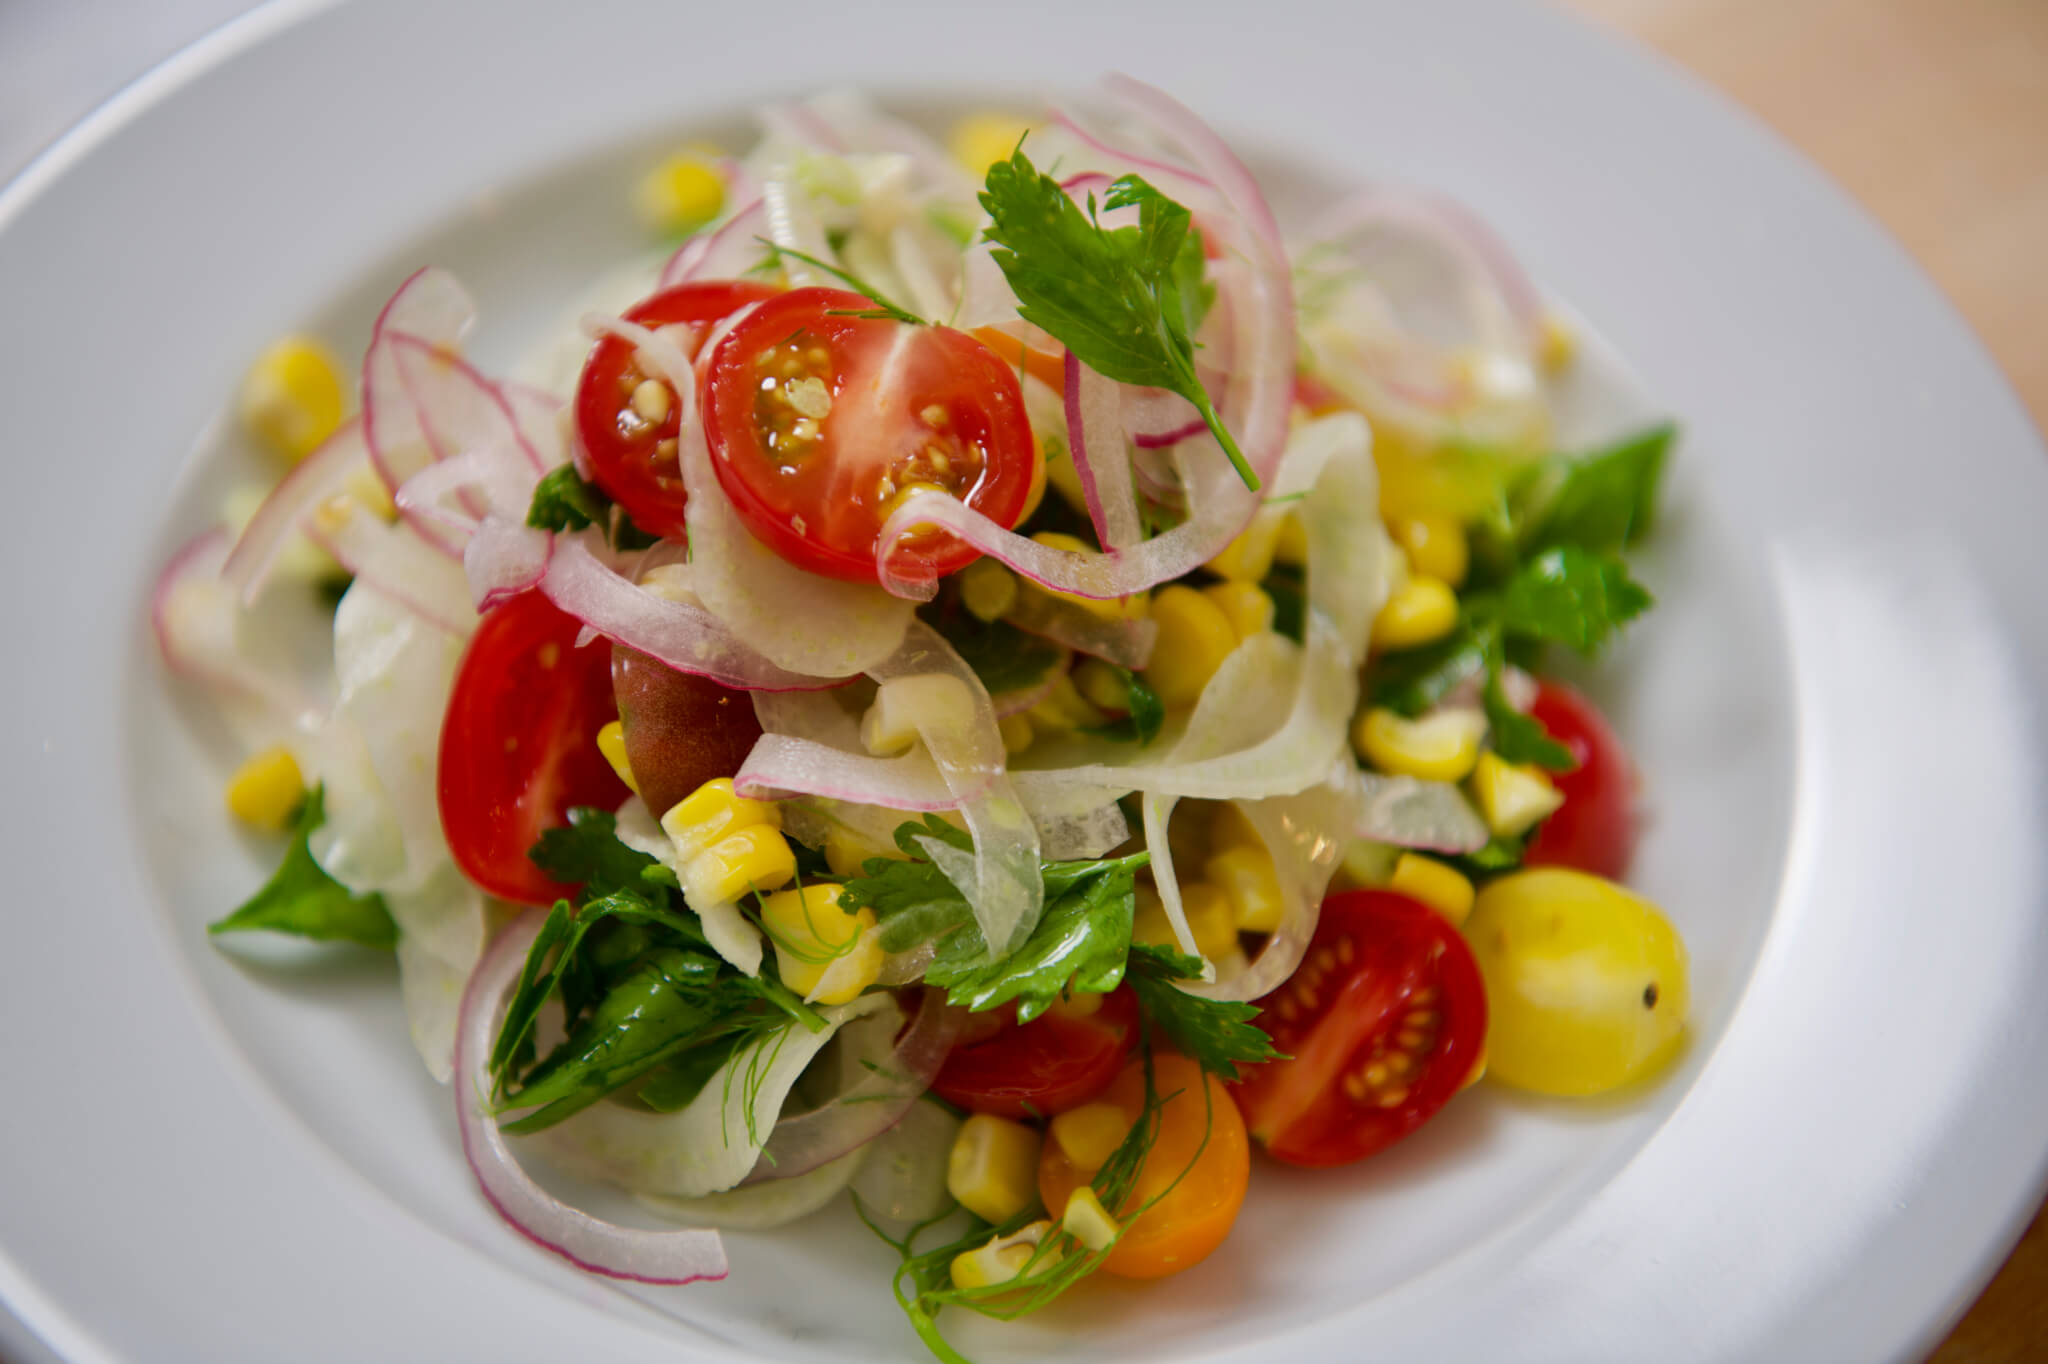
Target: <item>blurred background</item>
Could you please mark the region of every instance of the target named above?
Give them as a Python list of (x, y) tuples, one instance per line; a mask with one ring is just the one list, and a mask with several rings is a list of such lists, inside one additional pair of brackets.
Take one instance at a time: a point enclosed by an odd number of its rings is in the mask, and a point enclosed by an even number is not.
[[(1650, 46), (1749, 109), (1842, 184), (1899, 238), (1962, 311), (2013, 382), (2038, 425), (2048, 427), (2048, 13), (2048, 0), (1565, 0), (1565, 8)], [(250, 7), (246, 0), (0, 0), (0, 183), (10, 179), (46, 145), (129, 81), (201, 35)], [(2048, 1226), (2038, 1217), (2002, 1272), (1933, 1357), (1937, 1364), (1980, 1364), (2048, 1357)]]

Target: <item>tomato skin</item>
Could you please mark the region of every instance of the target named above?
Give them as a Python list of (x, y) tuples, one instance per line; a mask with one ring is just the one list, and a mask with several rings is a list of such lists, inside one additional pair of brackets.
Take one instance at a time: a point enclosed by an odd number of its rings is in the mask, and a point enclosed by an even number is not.
[(709, 780), (735, 775), (762, 731), (750, 696), (698, 676), (682, 673), (636, 650), (615, 644), (612, 652), (611, 675), (630, 768), (648, 809), (658, 817)]
[(1127, 986), (1102, 996), (1102, 1005), (1094, 1014), (1080, 1017), (1056, 1008), (1021, 1026), (1005, 1019), (991, 1035), (956, 1046), (931, 1086), (945, 1100), (972, 1111), (1016, 1119), (1055, 1114), (1077, 1106), (1100, 1094), (1116, 1077), (1137, 1034), (1137, 1003)]
[(453, 685), (438, 756), (437, 778), (440, 819), (455, 862), (467, 877), (490, 894), (525, 904), (547, 905), (575, 890), (548, 879), (527, 854), (543, 829), (565, 825), (567, 811), (576, 805), (615, 809), (629, 793), (594, 744), (596, 731), (615, 716), (608, 647), (574, 647), (582, 624), (536, 592), (526, 592), (486, 612), (464, 654)]
[(1527, 847), (1525, 865), (1575, 868), (1613, 881), (1624, 878), (1638, 837), (1634, 808), (1635, 775), (1629, 756), (1599, 711), (1581, 694), (1556, 682), (1542, 681), (1530, 711), (1554, 739), (1568, 747), (1578, 766), (1550, 777), (1565, 801), (1539, 828)]
[(1254, 1135), (1271, 1156), (1290, 1164), (1318, 1168), (1357, 1162), (1389, 1146), (1430, 1119), (1466, 1082), (1483, 1052), (1487, 1023), (1486, 995), (1472, 952), (1444, 916), (1413, 899), (1388, 890), (1342, 892), (1325, 899), (1318, 928), (1300, 967), (1288, 982), (1262, 1000), (1259, 1021), (1289, 1060), (1262, 1063), (1245, 1074), (1234, 1090)]
[[(1225, 1239), (1239, 1213), (1249, 1180), (1249, 1147), (1244, 1120), (1226, 1085), (1187, 1058), (1161, 1053), (1154, 1056), (1154, 1090), (1162, 1099), (1159, 1129), (1126, 1201), (1111, 1213), (1128, 1222), (1121, 1240), (1101, 1264), (1104, 1271), (1123, 1278), (1155, 1279), (1181, 1271), (1203, 1260)], [(1078, 1169), (1056, 1139), (1047, 1139), (1042, 1149), (1039, 1173), (1040, 1196), (1056, 1220), (1074, 1189), (1096, 1172)], [(1135, 1061), (1125, 1067), (1102, 1097), (1134, 1123), (1144, 1110), (1143, 1061)], [(1157, 1195), (1160, 1200), (1140, 1215), (1137, 1210)]]
[[(719, 482), (748, 531), (787, 561), (810, 572), (851, 581), (876, 582), (876, 537), (898, 498), (912, 483), (942, 486), (1002, 525), (1013, 525), (1028, 498), (1038, 459), (1017, 376), (989, 347), (958, 330), (838, 314), (874, 307), (864, 296), (840, 290), (809, 288), (791, 291), (763, 304), (726, 334), (707, 359), (701, 381), (707, 443)], [(978, 557), (970, 545), (936, 533), (912, 540), (900, 554), (938, 575), (953, 573)], [(798, 391), (814, 381), (824, 385), (801, 396), (823, 416), (799, 416)]]
[[(579, 379), (575, 401), (576, 429), (592, 480), (627, 512), (641, 529), (663, 537), (684, 538), (686, 497), (673, 447), (679, 431), (681, 406), (671, 389), (668, 414), (659, 424), (637, 420), (628, 405), (633, 390), (642, 378), (631, 341), (608, 334), (595, 344)], [(774, 296), (779, 291), (766, 283), (735, 280), (689, 282), (652, 295), (623, 313), (623, 319), (652, 328), (685, 323), (704, 331), (739, 308)]]

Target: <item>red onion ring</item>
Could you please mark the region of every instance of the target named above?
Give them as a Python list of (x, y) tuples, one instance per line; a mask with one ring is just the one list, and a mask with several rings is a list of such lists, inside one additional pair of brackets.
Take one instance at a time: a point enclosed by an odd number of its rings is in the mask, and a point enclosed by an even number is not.
[(456, 1109), (464, 1155), (487, 1202), (508, 1224), (534, 1244), (592, 1273), (647, 1284), (676, 1285), (724, 1278), (729, 1270), (719, 1234), (708, 1230), (647, 1231), (606, 1223), (547, 1195), (519, 1166), (489, 1108), (488, 1059), (491, 1037), (505, 993), (517, 979), (543, 920), (538, 911), (528, 911), (506, 928), (488, 948), (470, 977), (462, 999), (454, 1056)]
[(350, 476), (369, 459), (360, 420), (352, 418), (284, 476), (266, 497), (234, 543), (221, 570), (221, 576), (244, 606), (252, 605), (260, 595), (275, 566), (308, 514), (327, 498), (343, 490)]
[[(1070, 349), (1063, 358), (1063, 401), (1071, 457), (1098, 541), (1106, 553), (1114, 554), (1143, 538), (1130, 475), (1130, 461), (1123, 447), (1119, 384), (1084, 366)], [(1099, 477), (1090, 448), (1104, 461)]]
[(1183, 425), (1160, 433), (1137, 433), (1131, 437), (1133, 444), (1143, 449), (1159, 449), (1168, 448), (1199, 435), (1208, 429), (1205, 421), (1198, 417)]
[(291, 682), (252, 665), (241, 655), (234, 636), (240, 607), (219, 576), (231, 546), (226, 531), (217, 527), (197, 537), (172, 555), (153, 586), (150, 608), (151, 626), (164, 660), (173, 671), (264, 703), (299, 731), (316, 732), (325, 720), (325, 709)]
[[(391, 335), (401, 330), (429, 344), (454, 348), (473, 321), (475, 309), (463, 287), (446, 270), (427, 266), (408, 277), (382, 309), (374, 323), (361, 374), (361, 426), (371, 462), (393, 496), (415, 469), (399, 465), (398, 450), (417, 441), (426, 444), (426, 434), (399, 370)], [(444, 528), (401, 509), (400, 515), (431, 545), (451, 558), (460, 558), (461, 542)]]
[(708, 265), (720, 259), (723, 249), (737, 241), (751, 241), (761, 230), (758, 220), (763, 212), (763, 200), (757, 196), (736, 211), (727, 223), (714, 231), (693, 236), (673, 254), (658, 278), (657, 289), (665, 289), (708, 275)]

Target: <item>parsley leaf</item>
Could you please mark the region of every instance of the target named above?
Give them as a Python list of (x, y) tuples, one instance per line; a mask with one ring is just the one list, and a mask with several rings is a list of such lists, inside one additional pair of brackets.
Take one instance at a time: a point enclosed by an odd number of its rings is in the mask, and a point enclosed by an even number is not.
[(978, 928), (971, 921), (941, 940), (923, 979), (929, 984), (948, 988), (948, 1002), (980, 1012), (1016, 1001), (1018, 1022), (1030, 1022), (1068, 992), (1107, 993), (1122, 981), (1135, 909), (1134, 876), (1147, 859), (1142, 856), (1097, 864), (1094, 872), (1048, 903), (1040, 921), (1026, 941), (1000, 961), (991, 963)]
[(1249, 488), (1261, 487), (1235, 440), (1219, 418), (1195, 370), (1191, 319), (1206, 308), (1206, 297), (1187, 298), (1188, 282), (1197, 276), (1197, 266), (1182, 256), (1193, 240), (1190, 212), (1135, 175), (1113, 182), (1102, 204), (1107, 209), (1135, 206), (1140, 214), (1136, 226), (1109, 230), (1099, 224), (1092, 195), (1086, 215), (1053, 178), (1039, 173), (1019, 146), (1009, 159), (991, 164), (980, 199), (992, 222), (983, 235), (997, 246), (992, 255), (1019, 300), (1021, 316), (1044, 329), (1090, 367), (1119, 382), (1168, 389), (1193, 403)]
[(1238, 1080), (1237, 1065), (1282, 1059), (1267, 1033), (1252, 1023), (1261, 1011), (1252, 1004), (1214, 1000), (1188, 994), (1172, 983), (1176, 979), (1200, 979), (1201, 961), (1164, 946), (1140, 944), (1130, 948), (1127, 976), (1148, 1019), (1185, 1055), (1226, 1081)]
[(615, 550), (647, 548), (660, 538), (644, 531), (596, 485), (581, 478), (573, 464), (563, 464), (544, 475), (535, 488), (525, 523), (530, 527), (559, 532), (580, 530), (598, 524)]
[(1496, 637), (1491, 630), (1476, 628), (1467, 614), (1449, 636), (1432, 644), (1386, 655), (1376, 663), (1370, 676), (1370, 704), (1385, 707), (1405, 716), (1416, 716), (1436, 705), (1443, 697), (1465, 680), (1487, 669)]
[(1586, 656), (1595, 653), (1617, 629), (1645, 611), (1654, 602), (1649, 592), (1633, 580), (1620, 558), (1592, 553), (1574, 546), (1561, 546), (1546, 550), (1522, 565), (1497, 595), (1484, 603), (1505, 633), (1539, 641), (1561, 643)]
[(315, 785), (298, 814), (292, 840), (278, 869), (262, 888), (229, 915), (209, 925), (209, 933), (264, 930), (324, 941), (349, 941), (373, 947), (394, 947), (399, 933), (380, 894), (356, 895), (331, 877), (310, 854), (309, 837), (324, 821), (324, 788)]
[(1571, 545), (1596, 554), (1613, 554), (1639, 543), (1653, 526), (1660, 480), (1676, 433), (1676, 426), (1666, 423), (1634, 434), (1611, 446), (1563, 464), (1556, 486), (1527, 517), (1524, 548), (1533, 551)]
[(1156, 692), (1140, 673), (1105, 663), (1124, 682), (1126, 714), (1105, 725), (1087, 728), (1083, 732), (1121, 742), (1134, 742), (1141, 746), (1148, 744), (1157, 736), (1163, 726), (1166, 714), (1164, 705)]
[(622, 889), (643, 890), (650, 882), (661, 883), (666, 870), (650, 855), (628, 847), (616, 837), (616, 816), (600, 808), (574, 807), (568, 812), (569, 826), (545, 829), (527, 856), (537, 867), (555, 881), (582, 887), (585, 899), (598, 898)]
[(1525, 853), (1525, 837), (1494, 835), (1488, 842), (1472, 852), (1450, 858), (1450, 862), (1469, 877), (1484, 877), (1515, 869), (1522, 864)]
[(1569, 771), (1576, 765), (1569, 749), (1552, 738), (1539, 720), (1515, 708), (1508, 699), (1501, 681), (1498, 655), (1490, 659), (1488, 679), (1482, 695), (1494, 750), (1502, 760), (1511, 763), (1532, 763), (1552, 771)]

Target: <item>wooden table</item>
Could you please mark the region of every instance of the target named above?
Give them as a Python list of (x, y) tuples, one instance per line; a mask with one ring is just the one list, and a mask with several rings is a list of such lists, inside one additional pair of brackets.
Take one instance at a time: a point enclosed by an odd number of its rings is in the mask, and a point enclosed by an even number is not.
[[(1566, 0), (1572, 9), (1643, 39), (1758, 114), (1850, 191), (1910, 249), (1985, 341), (2041, 427), (2048, 428), (2048, 0)], [(2048, 1356), (2048, 1214), (2039, 1213), (1997, 1278), (1932, 1356), (1934, 1364), (1996, 1364)]]

